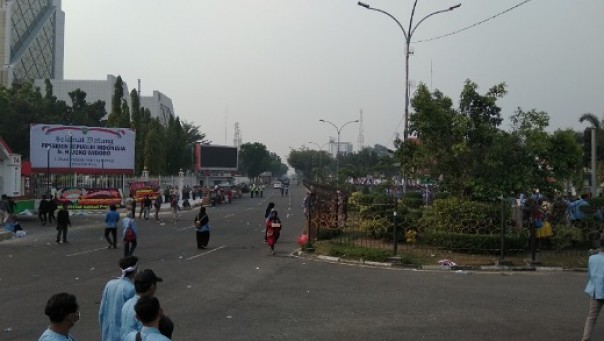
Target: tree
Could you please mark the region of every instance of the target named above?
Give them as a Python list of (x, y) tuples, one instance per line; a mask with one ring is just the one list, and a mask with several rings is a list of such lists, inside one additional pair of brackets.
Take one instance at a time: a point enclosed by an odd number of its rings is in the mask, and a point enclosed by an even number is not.
[(114, 85), (114, 94), (113, 92), (111, 107), (112, 107), (111, 112), (108, 117), (108, 126), (113, 127), (130, 128), (130, 115), (129, 110), (125, 110), (128, 106), (126, 101), (123, 97), (123, 82), (121, 76), (118, 76)]
[(251, 179), (258, 177), (261, 173), (270, 169), (271, 157), (265, 145), (257, 142), (253, 143), (245, 143), (240, 146), (239, 153), (239, 168), (245, 175)]
[(582, 184), (582, 174), (583, 168), (581, 162), (583, 156), (581, 146), (576, 139), (576, 133), (571, 130), (556, 130), (549, 139), (548, 148), (548, 162), (553, 170), (554, 178), (560, 182), (566, 180), (566, 188), (570, 188), (570, 183), (578, 184)]

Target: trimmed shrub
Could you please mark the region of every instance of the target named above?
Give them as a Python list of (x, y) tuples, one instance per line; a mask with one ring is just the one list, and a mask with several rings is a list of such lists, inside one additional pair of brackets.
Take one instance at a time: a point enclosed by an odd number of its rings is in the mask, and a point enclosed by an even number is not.
[[(422, 241), (431, 245), (445, 248), (450, 250), (465, 251), (478, 251), (491, 250), (496, 251), (500, 250), (501, 244), (501, 236), (496, 234), (468, 234), (430, 230), (421, 235)], [(505, 250), (520, 250), (524, 249), (527, 243), (527, 235), (522, 232), (517, 234), (505, 234), (504, 239)]]

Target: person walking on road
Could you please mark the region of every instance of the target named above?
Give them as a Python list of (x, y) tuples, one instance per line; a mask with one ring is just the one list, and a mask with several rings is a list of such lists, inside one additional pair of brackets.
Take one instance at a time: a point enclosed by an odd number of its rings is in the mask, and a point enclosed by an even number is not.
[(80, 318), (79, 307), (75, 296), (68, 293), (61, 293), (53, 295), (47, 302), (44, 311), (44, 313), (50, 318), (50, 325), (43, 333), (37, 341), (46, 341), (69, 340), (75, 341), (74, 337), (70, 335), (70, 331), (75, 325)]
[(38, 206), (38, 217), (43, 225), (47, 224), (48, 218), (49, 208), (49, 203), (46, 198), (46, 196), (43, 196)]
[(281, 229), (282, 227), (281, 222), (278, 216), (278, 211), (273, 210), (266, 224), (267, 233), (267, 242), (272, 251), (272, 255), (276, 254), (274, 247), (276, 243), (279, 238)]
[(171, 198), (170, 207), (171, 205), (172, 219), (173, 222), (177, 222), (178, 218), (178, 212), (179, 208), (178, 201), (178, 197), (175, 193)]
[[(58, 210), (57, 217), (57, 234), (56, 243), (68, 243), (67, 238), (67, 232), (68, 226), (71, 227), (71, 222), (69, 217), (68, 204), (64, 203), (62, 209)], [(60, 239), (62, 234), (62, 240)]]
[(148, 220), (150, 216), (151, 211), (152, 201), (149, 195), (146, 195), (143, 201), (144, 211), (144, 219)]
[(601, 237), (600, 243), (600, 247), (597, 254), (591, 255), (588, 262), (588, 281), (584, 291), (589, 297), (589, 311), (585, 322), (582, 340), (587, 341), (591, 340), (593, 329), (598, 317), (604, 303), (604, 241)]
[(121, 277), (109, 281), (104, 288), (99, 309), (99, 322), (101, 330), (101, 341), (111, 341), (120, 340), (122, 307), (126, 301), (135, 296), (135, 289), (132, 281), (137, 273), (137, 268), (138, 258), (134, 256), (130, 256), (120, 259), (119, 264), (121, 271)]
[(206, 248), (208, 244), (210, 236), (209, 218), (206, 212), (206, 208), (202, 205), (199, 212), (196, 216), (194, 221), (195, 225), (196, 233), (197, 248), (202, 249)]
[[(105, 229), (104, 236), (109, 244), (108, 248), (112, 248), (117, 249), (117, 225), (120, 219), (120, 215), (117, 211), (116, 205), (110, 205), (110, 210), (106, 213), (105, 220)], [(112, 241), (109, 237), (110, 233), (112, 237)]]
[(159, 214), (161, 207), (162, 202), (161, 198), (161, 194), (160, 196), (159, 192), (156, 198), (153, 203), (154, 207), (155, 220), (159, 222)]
[(271, 214), (274, 209), (275, 205), (273, 202), (269, 202), (265, 211), (264, 220), (265, 229), (264, 240), (265, 244), (267, 241), (267, 234), (268, 228), (266, 227), (269, 220)]
[(122, 226), (123, 230), (122, 233), (122, 237), (124, 248), (124, 257), (131, 256), (133, 255), (133, 253), (137, 246), (138, 232), (137, 225), (134, 217), (129, 213), (126, 218), (122, 219)]

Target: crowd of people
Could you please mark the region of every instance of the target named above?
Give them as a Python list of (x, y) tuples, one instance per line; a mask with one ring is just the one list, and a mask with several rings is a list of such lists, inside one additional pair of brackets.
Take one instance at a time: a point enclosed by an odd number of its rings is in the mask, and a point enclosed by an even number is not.
[[(138, 271), (138, 258), (134, 256), (126, 256), (119, 261), (122, 276), (108, 281), (102, 292), (98, 318), (101, 334), (101, 341), (170, 340), (174, 329), (174, 323), (164, 312), (155, 296), (157, 289), (157, 283), (164, 281), (150, 269)], [(62, 292), (51, 296), (47, 303), (44, 311), (50, 321), (50, 325), (40, 336), (39, 341), (75, 340), (70, 331), (80, 319), (79, 305), (75, 296), (69, 293)]]

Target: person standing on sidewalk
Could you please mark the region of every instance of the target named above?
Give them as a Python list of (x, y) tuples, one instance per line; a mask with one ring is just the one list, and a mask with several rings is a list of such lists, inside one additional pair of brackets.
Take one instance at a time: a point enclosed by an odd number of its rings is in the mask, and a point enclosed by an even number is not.
[[(69, 216), (68, 205), (66, 202), (57, 214), (57, 234), (56, 243), (68, 243), (67, 238), (67, 228), (72, 226)], [(62, 242), (61, 239), (61, 234), (62, 236)]]
[(600, 312), (604, 303), (604, 242), (601, 235), (600, 246), (597, 254), (591, 255), (588, 262), (588, 281), (584, 291), (589, 297), (589, 310), (584, 327), (584, 330), (582, 340), (587, 341), (591, 340), (592, 332)]
[(76, 322), (80, 319), (79, 306), (74, 295), (67, 293), (60, 293), (54, 295), (47, 301), (44, 312), (50, 319), (50, 325), (39, 338), (38, 341), (72, 340), (76, 340), (70, 334), (70, 330), (75, 326)]
[[(110, 210), (106, 213), (105, 220), (105, 229), (104, 236), (109, 244), (108, 248), (114, 247), (112, 248), (117, 249), (117, 224), (120, 220), (120, 216), (115, 205), (110, 205)], [(109, 236), (111, 233), (113, 241), (110, 240)]]

